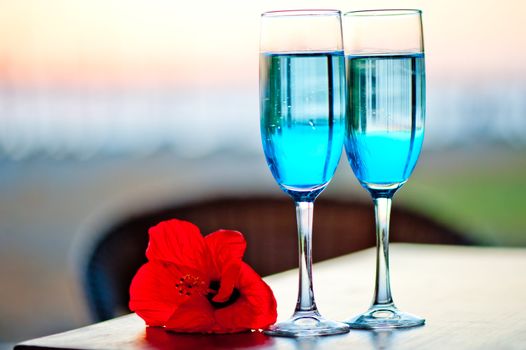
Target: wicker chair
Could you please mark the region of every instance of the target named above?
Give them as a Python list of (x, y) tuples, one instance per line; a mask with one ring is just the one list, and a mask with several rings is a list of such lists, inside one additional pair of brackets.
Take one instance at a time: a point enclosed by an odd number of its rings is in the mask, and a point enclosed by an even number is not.
[[(147, 245), (148, 235), (148, 228), (163, 220), (174, 218), (188, 220), (198, 225), (202, 233), (206, 234), (221, 228), (233, 229), (243, 232), (248, 243), (244, 259), (260, 274), (264, 276), (297, 267), (297, 244), (295, 214), (293, 203), (286, 197), (280, 198), (266, 197), (252, 198), (222, 198), (181, 206), (176, 206), (153, 212), (145, 213), (117, 224), (106, 232), (96, 244), (89, 258), (83, 279), (85, 292), (93, 318), (98, 321), (112, 318), (129, 311), (127, 305), (129, 297), (128, 290), (132, 277), (140, 266), (146, 261), (144, 253)], [(313, 257), (315, 262), (371, 247), (375, 245), (373, 205), (367, 203), (343, 201), (321, 198), (316, 203), (313, 243)], [(472, 244), (467, 238), (456, 232), (419, 214), (395, 206), (392, 215), (392, 242), (409, 242), (435, 244)]]

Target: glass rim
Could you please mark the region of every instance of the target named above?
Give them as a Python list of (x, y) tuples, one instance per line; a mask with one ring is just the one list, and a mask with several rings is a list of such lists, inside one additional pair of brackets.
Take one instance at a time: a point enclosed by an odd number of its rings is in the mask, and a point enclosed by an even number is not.
[(291, 9), (287, 10), (276, 10), (263, 12), (260, 17), (275, 17), (296, 16), (333, 16), (337, 15), (337, 16), (341, 15), (341, 11), (336, 9)]
[(344, 16), (390, 16), (413, 15), (421, 15), (422, 11), (419, 9), (371, 9), (367, 10), (361, 10), (351, 11), (344, 13)]

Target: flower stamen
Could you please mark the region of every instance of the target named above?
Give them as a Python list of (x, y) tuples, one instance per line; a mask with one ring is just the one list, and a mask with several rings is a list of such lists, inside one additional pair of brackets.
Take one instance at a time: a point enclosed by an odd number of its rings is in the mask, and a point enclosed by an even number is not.
[(179, 279), (175, 286), (179, 295), (182, 296), (191, 296), (192, 294), (207, 295), (207, 289), (205, 285), (205, 282), (200, 279), (200, 277), (195, 276), (188, 274)]

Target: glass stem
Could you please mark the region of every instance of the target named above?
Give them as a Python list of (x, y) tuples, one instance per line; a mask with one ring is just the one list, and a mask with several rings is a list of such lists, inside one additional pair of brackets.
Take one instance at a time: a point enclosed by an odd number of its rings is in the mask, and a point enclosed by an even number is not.
[(391, 293), (389, 270), (389, 226), (391, 206), (391, 197), (379, 197), (374, 198), (376, 225), (376, 236), (377, 240), (376, 249), (376, 279), (373, 303), (372, 307), (381, 306), (393, 306), (394, 304)]
[(298, 230), (299, 265), (299, 281), (298, 298), (296, 306), (295, 313), (313, 312), (318, 314), (314, 298), (312, 278), (312, 235), (313, 209), (314, 205), (313, 202), (295, 202), (296, 210)]

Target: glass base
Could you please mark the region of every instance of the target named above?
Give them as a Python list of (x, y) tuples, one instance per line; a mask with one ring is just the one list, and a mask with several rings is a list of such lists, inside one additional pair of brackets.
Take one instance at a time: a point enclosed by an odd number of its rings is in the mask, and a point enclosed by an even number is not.
[(320, 336), (341, 334), (350, 332), (349, 326), (345, 323), (328, 320), (317, 314), (313, 313), (309, 315), (295, 315), (287, 321), (280, 322), (272, 326), (267, 330), (264, 331), (265, 334), (272, 336), (295, 337), (299, 337)]
[(349, 320), (344, 322), (354, 329), (382, 329), (403, 328), (407, 328), (425, 325), (425, 319), (406, 313), (399, 311), (395, 306), (376, 306), (370, 308), (368, 311)]

